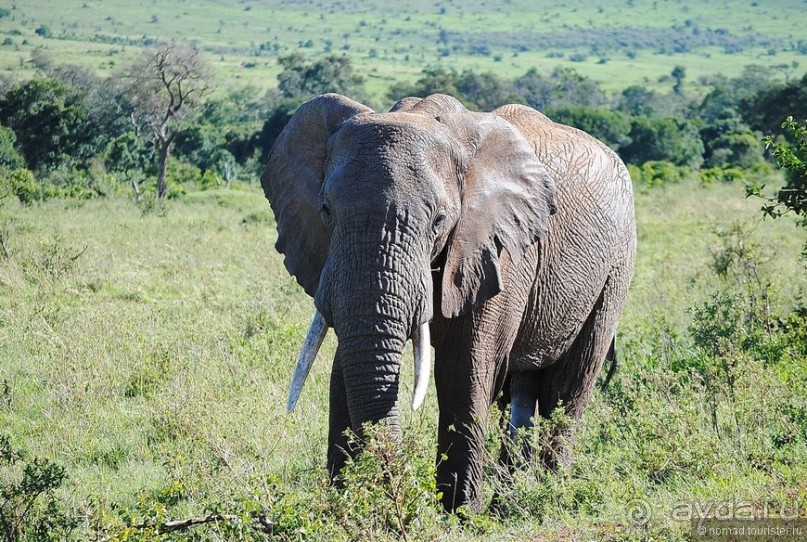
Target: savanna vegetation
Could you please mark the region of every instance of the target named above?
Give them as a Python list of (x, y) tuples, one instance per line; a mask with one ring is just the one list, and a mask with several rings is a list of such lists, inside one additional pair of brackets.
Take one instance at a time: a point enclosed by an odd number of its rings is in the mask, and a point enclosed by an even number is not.
[[(807, 77), (798, 71), (802, 42), (787, 29), (805, 19), (786, 1), (777, 10), (758, 1), (729, 11), (685, 2), (627, 2), (620, 9), (573, 3), (512, 23), (518, 4), (415, 3), (382, 11), (347, 3), (273, 6), (272, 36), (253, 42), (259, 2), (206, 3), (206, 24), (186, 5), (126, 7), (99, 19), (106, 3), (88, 1), (74, 10), (49, 10), (20, 1), (0, 10), (0, 59), (13, 50), (25, 61), (0, 81), (0, 538), (7, 540), (157, 540), (512, 539), (690, 540), (690, 518), (728, 510), (787, 517), (807, 514), (807, 307), (804, 300)], [(327, 91), (341, 92), (383, 110), (405, 95), (451, 93), (472, 109), (489, 110), (505, 103), (524, 103), (599, 137), (628, 162), (636, 189), (639, 248), (636, 276), (619, 334), (621, 365), (609, 385), (595, 395), (575, 444), (576, 463), (554, 476), (534, 466), (518, 472), (513, 484), (502, 484), (496, 466), (498, 441), (491, 438), (486, 487), (506, 504), (494, 514), (446, 517), (438, 509), (433, 478), (437, 407), (433, 392), (422, 410), (409, 415), (403, 443), (391, 443), (380, 431), (345, 474), (346, 489), (331, 489), (324, 474), (330, 339), (294, 415), (285, 415), (286, 388), (312, 306), (274, 253), (274, 221), (256, 180), (273, 141), (302, 99)], [(596, 69), (649, 57), (651, 49), (665, 71), (602, 81)], [(757, 50), (756, 61), (706, 73), (695, 55), (730, 57)], [(149, 29), (167, 27), (170, 18), (180, 38), (194, 19), (199, 40), (159, 41)], [(65, 59), (58, 51), (89, 43), (104, 66)], [(263, 86), (233, 76), (233, 58), (249, 73), (264, 73)], [(541, 21), (552, 12), (563, 27), (549, 33)], [(540, 424), (532, 438), (540, 440), (550, 424), (566, 423), (559, 417)], [(616, 25), (627, 11), (636, 16), (634, 26)], [(674, 23), (660, 27), (658, 3)], [(499, 32), (505, 20), (515, 31)]]

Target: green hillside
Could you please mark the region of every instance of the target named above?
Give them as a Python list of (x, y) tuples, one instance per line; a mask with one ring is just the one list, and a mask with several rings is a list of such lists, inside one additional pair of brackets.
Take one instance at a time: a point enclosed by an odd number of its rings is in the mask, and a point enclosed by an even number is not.
[(780, 66), (783, 74), (793, 70), (793, 62), (806, 64), (807, 44), (807, 4), (802, 0), (718, 1), (660, 0), (534, 2), (526, 0), (496, 2), (424, 1), (393, 3), (378, 0), (333, 2), (224, 0), (131, 2), (122, 0), (15, 0), (0, 19), (0, 71), (16, 74), (27, 71), (31, 54), (41, 50), (58, 60), (79, 63), (104, 73), (155, 40), (172, 38), (201, 45), (221, 75), (220, 86), (234, 87), (250, 84), (263, 88), (275, 85), (276, 56), (299, 50), (311, 56), (346, 53), (370, 80), (371, 91), (379, 93), (395, 81), (411, 79), (427, 65), (495, 71), (500, 76), (512, 77), (534, 67), (545, 71), (559, 65), (571, 67), (613, 89), (636, 83), (653, 84), (677, 65), (685, 65), (692, 80), (702, 75), (738, 75), (745, 64)]

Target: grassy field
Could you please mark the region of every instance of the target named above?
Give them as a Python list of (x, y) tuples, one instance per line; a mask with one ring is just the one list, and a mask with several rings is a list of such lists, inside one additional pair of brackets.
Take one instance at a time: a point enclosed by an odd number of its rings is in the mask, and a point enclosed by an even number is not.
[(383, 1), (297, 2), (230, 0), (128, 2), (124, 0), (15, 0), (0, 24), (0, 73), (32, 75), (31, 53), (42, 50), (59, 62), (78, 63), (105, 74), (136, 55), (145, 43), (161, 38), (197, 43), (208, 55), (224, 88), (252, 85), (261, 90), (275, 86), (278, 71), (276, 56), (300, 50), (313, 57), (329, 54), (348, 54), (368, 81), (369, 92), (380, 97), (393, 82), (414, 79), (426, 65), (494, 72), (512, 78), (534, 67), (545, 73), (557, 66), (569, 66), (615, 90), (634, 84), (655, 85), (677, 65), (685, 65), (690, 83), (707, 74), (738, 75), (745, 65), (783, 66), (783, 73), (793, 69), (792, 62), (805, 64), (804, 29), (807, 19), (803, 0), (734, 1), (650, 0), (593, 3), (580, 0), (552, 3), (509, 0), (502, 2), (417, 1), (391, 4)]
[[(53, 201), (25, 208), (7, 200), (0, 208), (5, 251), (0, 257), (0, 431), (30, 458), (44, 458), (64, 466), (69, 477), (56, 494), (67, 510), (80, 517), (80, 538), (123, 540), (216, 540), (261, 539), (244, 525), (256, 509), (270, 518), (280, 539), (396, 539), (400, 530), (387, 516), (391, 505), (378, 481), (378, 464), (358, 465), (348, 492), (330, 491), (325, 476), (329, 360), (336, 342), (330, 335), (295, 413), (285, 414), (287, 386), (313, 304), (286, 273), (273, 247), (275, 232), (268, 204), (253, 186), (230, 190), (191, 193), (162, 207), (127, 200)], [(746, 200), (741, 186), (724, 184), (706, 188), (694, 182), (638, 190), (637, 209), (640, 249), (636, 276), (620, 331), (623, 363), (608, 391), (596, 393), (581, 430), (574, 469), (554, 477), (529, 469), (503, 491), (511, 506), (509, 518), (481, 516), (464, 523), (438, 515), (429, 491), (437, 411), (433, 389), (420, 412), (406, 415), (407, 437), (402, 450), (408, 461), (394, 474), (409, 491), (412, 517), (404, 524), (408, 539), (505, 539), (521, 536), (534, 540), (684, 540), (690, 529), (680, 509), (688, 503), (727, 503), (807, 509), (807, 354), (792, 340), (796, 331), (762, 340), (766, 349), (740, 350), (744, 331), (722, 331), (721, 355), (710, 355), (694, 337), (691, 327), (734, 324), (732, 309), (744, 310), (750, 297), (766, 292), (772, 318), (789, 314), (804, 291), (804, 264), (798, 260), (805, 233), (789, 219), (760, 221), (759, 202)], [(206, 515), (213, 511), (242, 518), (168, 535), (126, 526)], [(726, 254), (740, 255), (724, 278), (713, 270)], [(717, 315), (705, 320), (693, 307), (718, 307)], [(715, 291), (734, 296), (728, 306), (713, 298)], [(490, 493), (495, 477), (491, 469), (486, 484)]]

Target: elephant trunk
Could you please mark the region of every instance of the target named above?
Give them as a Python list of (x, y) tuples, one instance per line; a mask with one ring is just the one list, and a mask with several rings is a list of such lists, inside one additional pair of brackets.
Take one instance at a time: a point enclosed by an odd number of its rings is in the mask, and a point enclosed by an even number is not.
[(400, 428), (398, 402), (399, 376), (404, 339), (397, 335), (382, 333), (375, 333), (370, 336), (365, 333), (340, 337), (336, 355), (341, 360), (349, 413), (353, 430), (360, 434), (364, 423), (385, 423), (395, 435), (399, 434)]
[[(426, 310), (427, 293), (419, 273), (410, 271), (421, 267), (428, 269), (427, 265), (417, 266), (412, 261), (404, 265), (394, 257), (381, 256), (374, 260), (374, 265), (350, 269), (340, 268), (333, 284), (330, 308), (338, 341), (337, 354), (343, 372), (348, 409), (354, 430), (360, 430), (362, 424), (383, 422), (389, 425), (395, 433), (399, 430), (399, 377), (403, 351), (408, 339), (413, 338), (416, 356), (416, 379), (412, 401), (414, 408), (420, 405), (428, 383), (428, 347), (423, 344), (428, 338), (428, 322), (431, 306)], [(394, 253), (393, 249), (385, 246), (378, 254)], [(407, 261), (412, 255), (398, 253)]]

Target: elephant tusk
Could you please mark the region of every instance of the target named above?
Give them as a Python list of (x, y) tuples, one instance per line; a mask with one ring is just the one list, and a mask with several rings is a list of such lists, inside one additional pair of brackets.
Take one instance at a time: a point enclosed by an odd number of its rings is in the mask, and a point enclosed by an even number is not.
[(426, 395), (430, 376), (430, 334), (429, 323), (426, 322), (413, 332), (412, 337), (414, 356), (414, 389), (411, 401), (411, 406), (413, 410), (417, 410), (421, 405)]
[(326, 334), (328, 330), (328, 326), (319, 311), (315, 311), (314, 316), (300, 352), (290, 386), (289, 395), (287, 405), (287, 412), (292, 413), (299, 398), (307, 377)]

